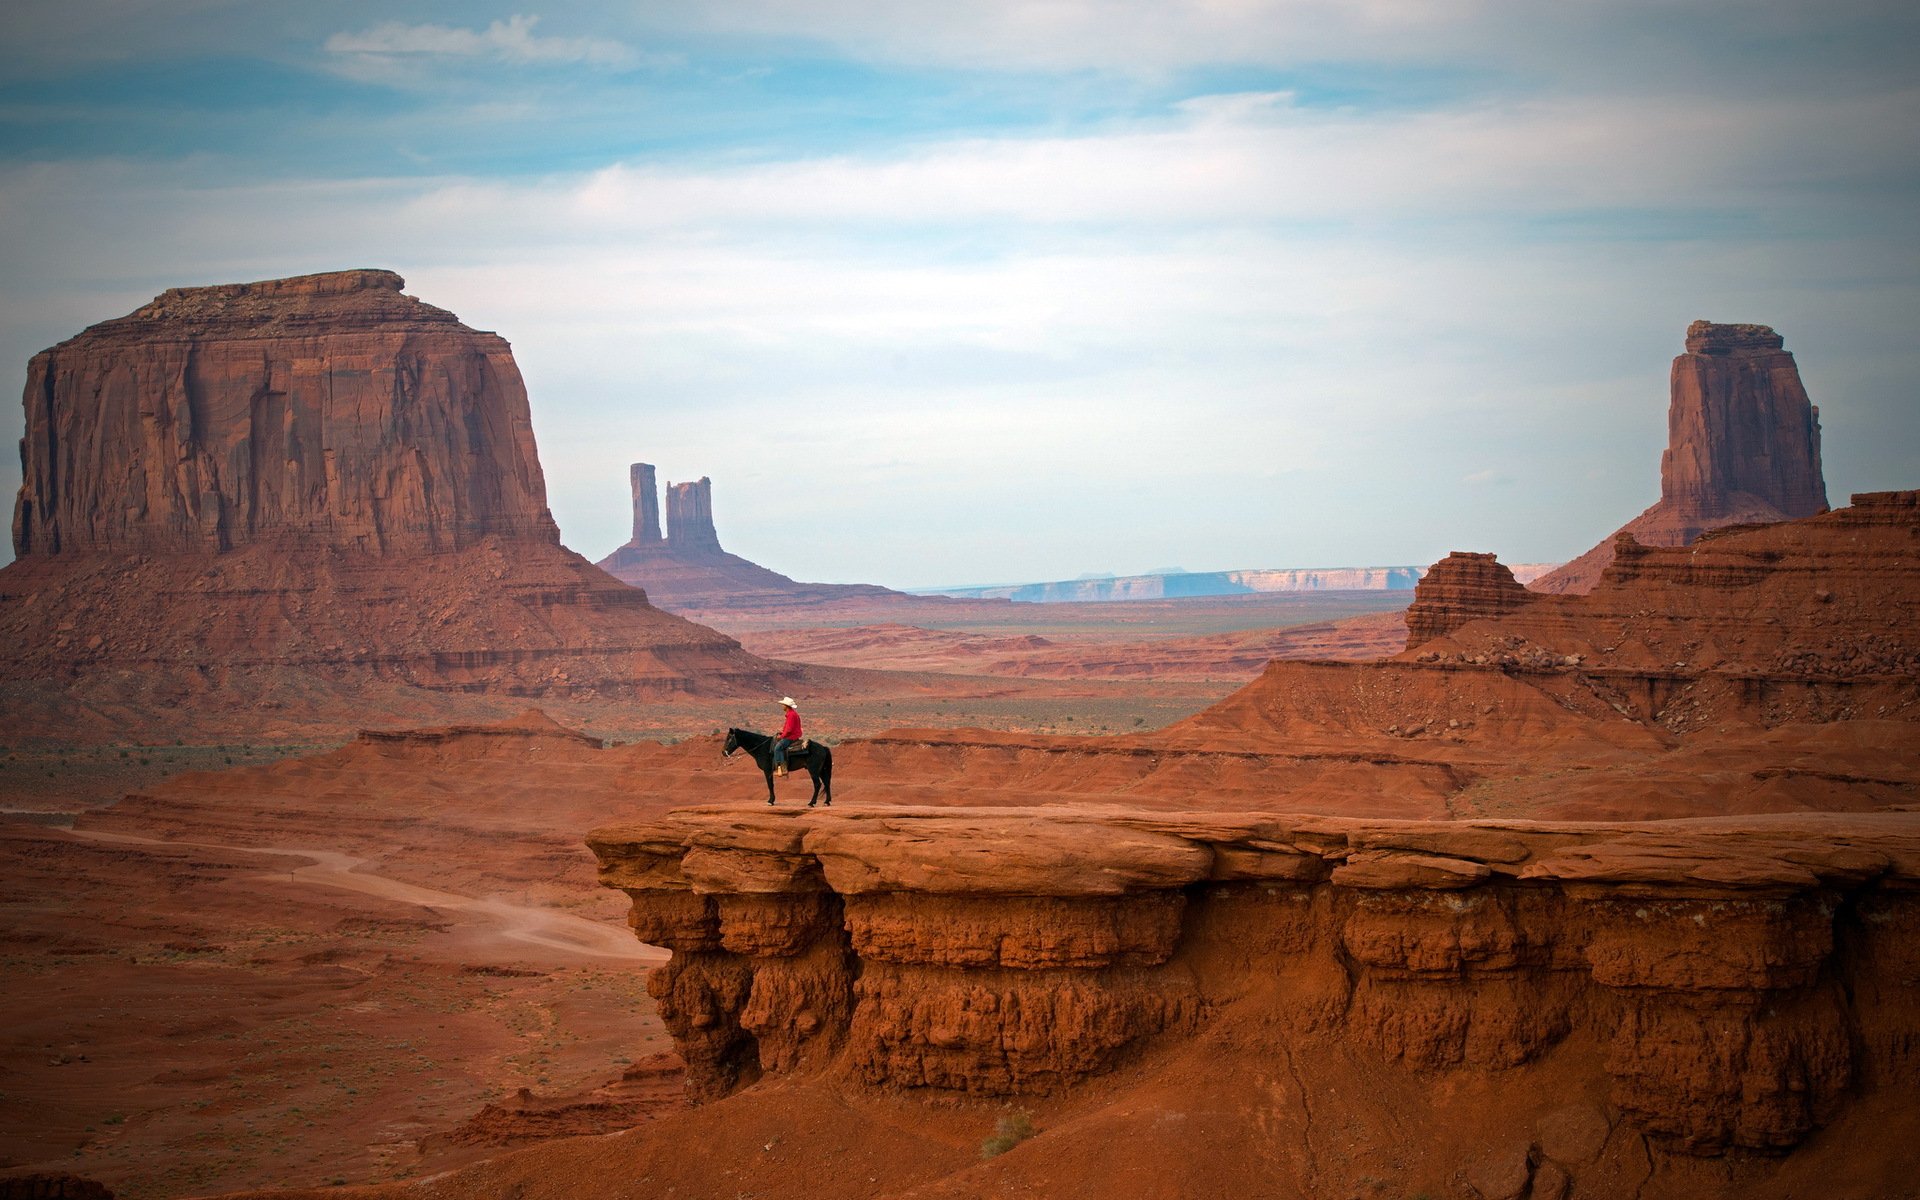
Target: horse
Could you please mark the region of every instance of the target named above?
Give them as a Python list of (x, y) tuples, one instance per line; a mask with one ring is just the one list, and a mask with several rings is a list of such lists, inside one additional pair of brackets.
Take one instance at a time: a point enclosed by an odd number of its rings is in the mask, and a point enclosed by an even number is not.
[[(805, 751), (789, 747), (787, 758), (788, 766), (805, 768), (813, 783), (813, 792), (807, 806), (812, 807), (821, 800), (823, 788), (825, 793), (825, 806), (831, 806), (832, 757), (830, 748), (822, 743), (809, 740)], [(775, 804), (772, 746), (775, 738), (753, 731), (730, 727), (723, 749), (723, 756), (730, 757), (737, 750), (744, 749), (753, 759), (766, 777), (769, 805)]]

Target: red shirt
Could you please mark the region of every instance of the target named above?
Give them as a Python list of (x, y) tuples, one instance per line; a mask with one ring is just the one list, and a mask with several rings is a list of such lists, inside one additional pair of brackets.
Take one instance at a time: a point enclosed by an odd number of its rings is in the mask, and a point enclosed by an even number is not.
[(778, 735), (778, 737), (797, 740), (802, 737), (801, 721), (796, 709), (788, 708), (785, 713), (784, 722)]

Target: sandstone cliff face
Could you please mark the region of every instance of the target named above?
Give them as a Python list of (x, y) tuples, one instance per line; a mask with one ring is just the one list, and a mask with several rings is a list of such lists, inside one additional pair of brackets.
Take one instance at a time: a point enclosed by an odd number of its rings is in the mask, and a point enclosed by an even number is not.
[(704, 477), (697, 481), (672, 484), (668, 489), (666, 514), (669, 541), (677, 550), (690, 553), (705, 551), (719, 552), (720, 548), (713, 520), (710, 478)]
[[(1126, 1065), (1137, 1080), (1196, 1039), (1218, 1054), (1349, 1064), (1359, 1108), (1388, 1106), (1403, 1075), (1431, 1094), (1496, 1072), (1509, 1093), (1547, 1086), (1519, 1131), (1518, 1178), (1478, 1194), (1516, 1197), (1555, 1181), (1601, 1196), (1623, 1168), (1600, 1151), (1626, 1137), (1660, 1159), (1729, 1155), (1726, 1180), (1769, 1167), (1741, 1152), (1786, 1153), (1852, 1106), (1901, 1087), (1920, 1066), (1920, 1013), (1908, 991), (1920, 946), (1920, 818), (1908, 813), (1613, 825), (1512, 822), (1437, 823), (1107, 810), (881, 809), (816, 814), (696, 808), (591, 834), (604, 884), (628, 892), (636, 935), (675, 954), (649, 984), (688, 1064), (691, 1090), (709, 1100), (765, 1073), (829, 1072), (873, 1085), (1004, 1095), (1049, 1093)], [(1604, 1096), (1603, 1106), (1567, 1110), (1580, 1095)]]
[(1784, 349), (1784, 339), (1769, 327), (1757, 325), (1721, 325), (1696, 320), (1687, 330), (1686, 352), (1675, 359), (1671, 376), (1670, 441), (1661, 463), (1662, 499), (1689, 515), (1710, 519), (1727, 507), (1755, 501), (1773, 507), (1786, 519), (1815, 515), (1828, 507), (1821, 469), (1818, 413), (1805, 392), (1793, 356)]
[(364, 269), (245, 284), (170, 290), (126, 317), (97, 325), (32, 359), (25, 394), (24, 476), (13, 520), (16, 555), (117, 551), (222, 551), (257, 542), (294, 540), (381, 554), (458, 549), (489, 535), (555, 543), (523, 385), (506, 342), (402, 293), (403, 280), (391, 272)]
[(634, 462), (630, 469), (630, 483), (633, 507), (633, 531), (631, 543), (638, 546), (656, 545), (663, 540), (657, 485), (654, 465)]
[[(1796, 364), (1779, 334), (1767, 326), (1695, 321), (1686, 332), (1686, 352), (1674, 358), (1670, 380), (1669, 443), (1661, 461), (1661, 499), (1622, 529), (1644, 545), (1687, 546), (1705, 531), (1729, 525), (1773, 522), (1810, 516), (1828, 508), (1820, 460), (1819, 414), (1802, 385)], [(1529, 585), (1540, 592), (1584, 592), (1592, 587), (1613, 556), (1613, 537)]]
[(1428, 570), (1415, 589), (1415, 598), (1406, 613), (1409, 648), (1446, 634), (1474, 619), (1504, 615), (1530, 603), (1537, 597), (1518, 582), (1510, 569), (1499, 563), (1493, 554), (1455, 551)]
[(0, 571), (0, 665), (10, 681), (122, 681), (111, 705), (164, 721), (163, 709), (222, 692), (257, 700), (342, 695), (372, 681), (466, 693), (627, 695), (774, 687), (774, 670), (720, 634), (653, 609), (642, 592), (611, 579), (559, 544), (532, 435), (527, 398), (507, 344), (407, 295), (393, 272), (364, 270), (176, 291), (35, 356), (25, 395), (24, 479), (15, 510), (16, 561)]

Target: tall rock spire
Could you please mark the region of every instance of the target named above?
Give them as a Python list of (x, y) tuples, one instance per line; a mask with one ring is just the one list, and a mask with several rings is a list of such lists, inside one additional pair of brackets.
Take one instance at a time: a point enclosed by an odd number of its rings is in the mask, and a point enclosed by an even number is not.
[(1793, 356), (1783, 348), (1783, 338), (1767, 325), (1717, 325), (1703, 320), (1693, 322), (1687, 330), (1686, 352), (1674, 358), (1671, 374), (1668, 449), (1662, 454), (1662, 501), (1706, 522), (1751, 502), (1765, 503), (1788, 519), (1812, 516), (1828, 508), (1821, 468), (1818, 411), (1805, 392)]
[(703, 477), (697, 481), (670, 484), (666, 497), (668, 542), (677, 551), (721, 550), (713, 520), (710, 477)]
[(1765, 325), (1711, 323), (1700, 319), (1688, 326), (1684, 352), (1674, 359), (1670, 375), (1669, 444), (1661, 460), (1661, 500), (1591, 550), (1529, 585), (1534, 591), (1583, 592), (1590, 590), (1613, 559), (1615, 538), (1625, 532), (1645, 546), (1687, 546), (1707, 530), (1734, 524), (1760, 524), (1812, 516), (1828, 509), (1821, 467), (1819, 413), (1804, 390), (1795, 361), (1779, 334)]
[(654, 465), (645, 463), (633, 463), (629, 469), (633, 511), (632, 539), (630, 545), (654, 545), (662, 542), (662, 530), (657, 485)]

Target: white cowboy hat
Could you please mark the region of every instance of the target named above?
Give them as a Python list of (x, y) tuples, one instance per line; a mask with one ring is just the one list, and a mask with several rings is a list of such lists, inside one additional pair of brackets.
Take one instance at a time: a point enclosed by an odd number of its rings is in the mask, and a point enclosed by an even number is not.
[(788, 696), (782, 698), (779, 703), (784, 707), (793, 708), (797, 707), (795, 700), (792, 697)]

